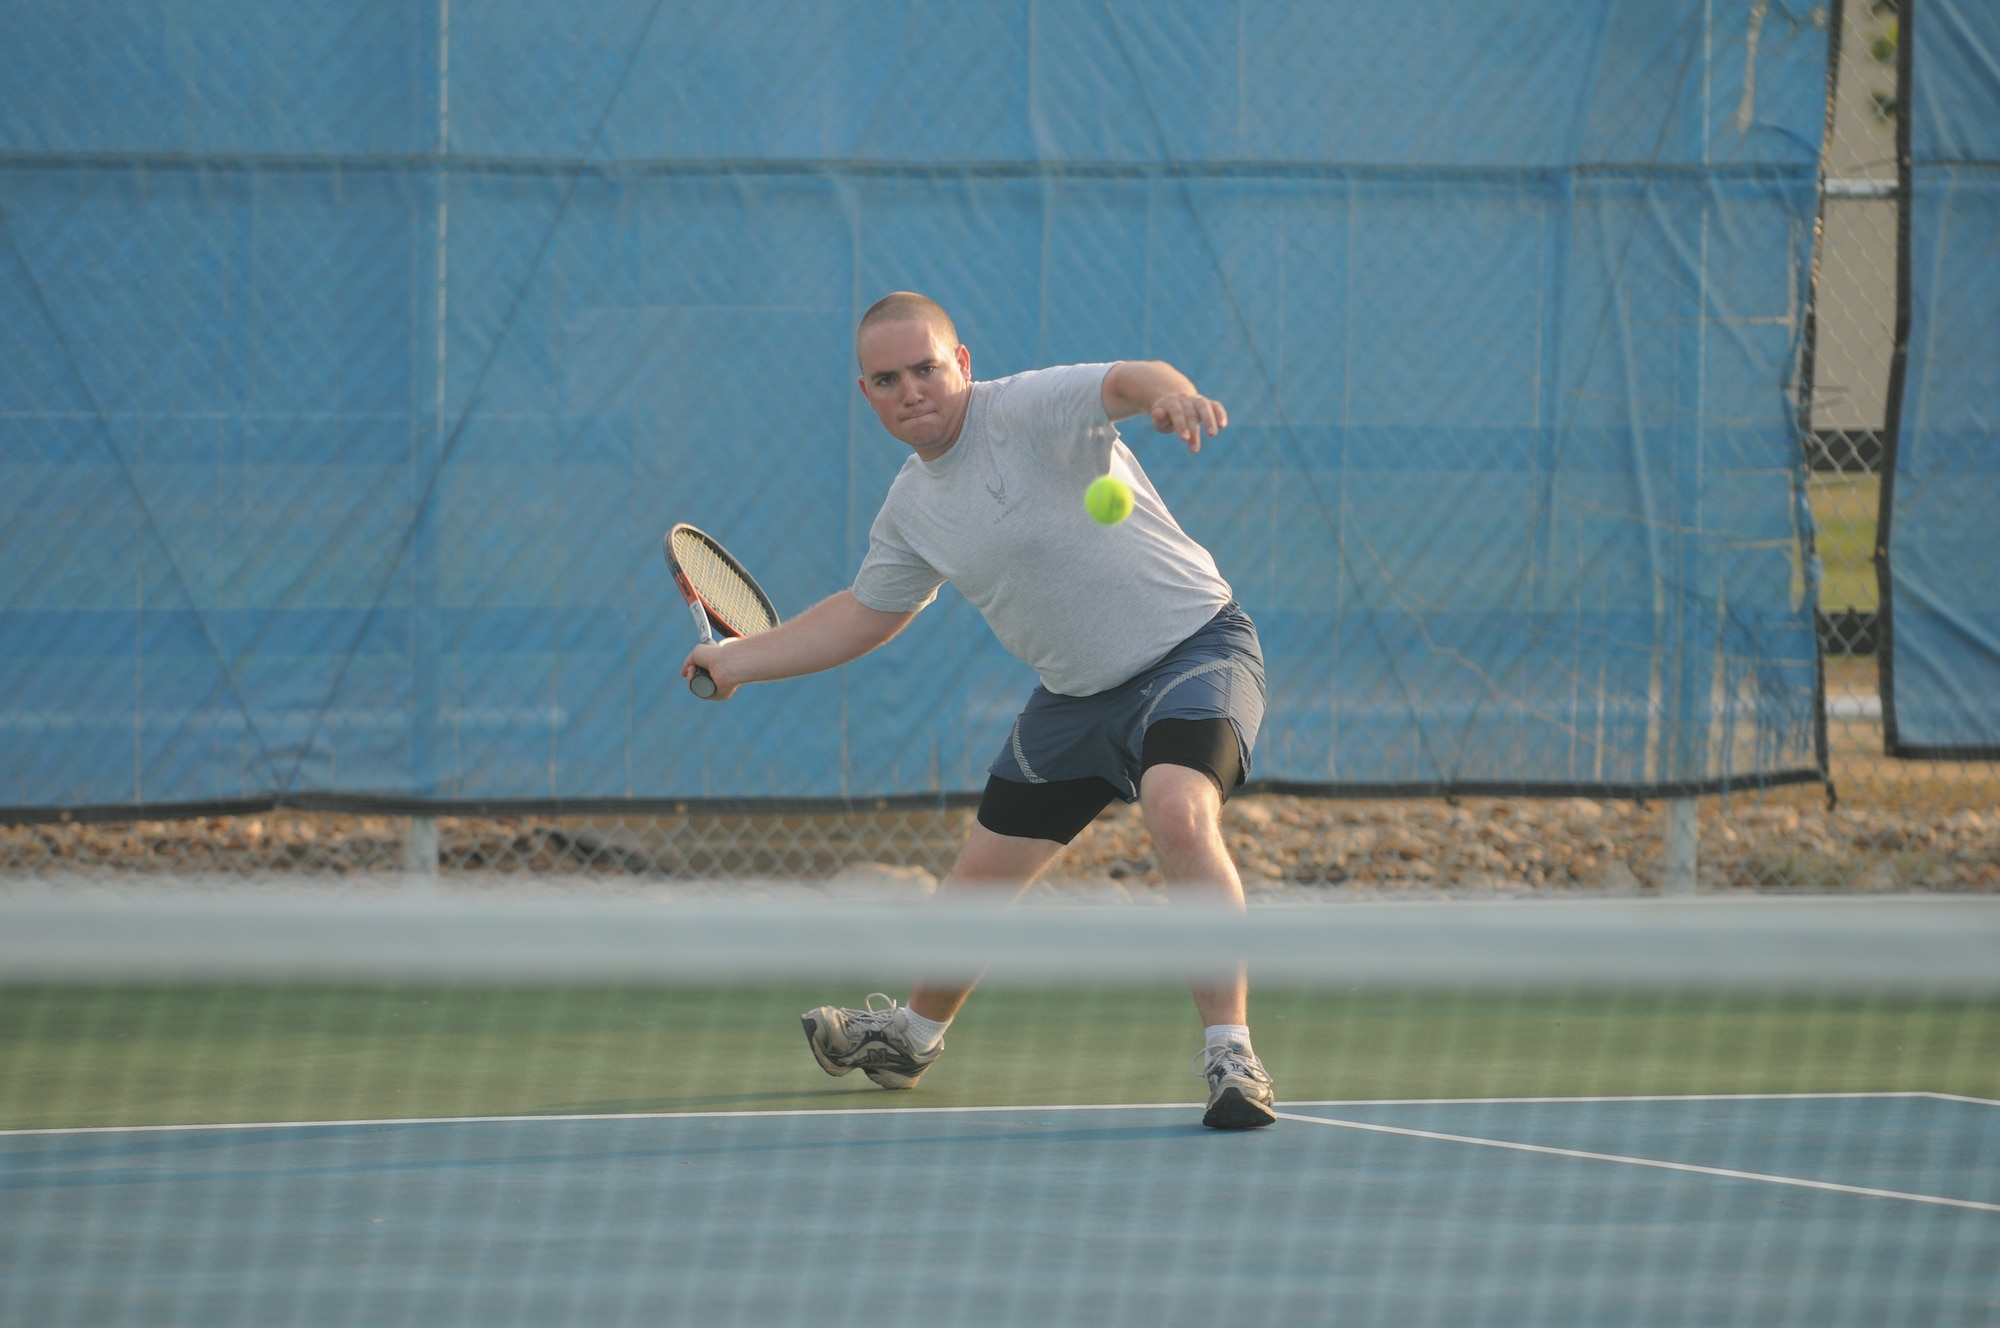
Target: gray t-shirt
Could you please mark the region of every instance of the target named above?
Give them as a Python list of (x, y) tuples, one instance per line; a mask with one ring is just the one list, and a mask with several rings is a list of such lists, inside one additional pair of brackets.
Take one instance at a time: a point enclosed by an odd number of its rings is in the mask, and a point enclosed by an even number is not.
[[(1206, 623), (1233, 595), (1210, 554), (1179, 527), (1105, 413), (1100, 392), (1108, 363), (1045, 369), (972, 385), (965, 421), (955, 445), (934, 462), (910, 456), (897, 476), (871, 529), (871, 546), (851, 588), (859, 603), (882, 612), (914, 612), (930, 603), (947, 580), (977, 606), (1004, 647), (1035, 669), (1051, 692), (1082, 697), (1112, 688), (1153, 664)], [(1083, 506), (1086, 486), (1107, 470), (1132, 486), (1135, 510), (1125, 522), (1110, 527), (1093, 522)]]

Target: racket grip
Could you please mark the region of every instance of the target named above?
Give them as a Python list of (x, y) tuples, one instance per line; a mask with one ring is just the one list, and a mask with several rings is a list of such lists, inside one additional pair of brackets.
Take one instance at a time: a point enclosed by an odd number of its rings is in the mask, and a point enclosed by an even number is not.
[(689, 689), (697, 698), (710, 699), (714, 697), (717, 689), (710, 674), (698, 666), (689, 680)]

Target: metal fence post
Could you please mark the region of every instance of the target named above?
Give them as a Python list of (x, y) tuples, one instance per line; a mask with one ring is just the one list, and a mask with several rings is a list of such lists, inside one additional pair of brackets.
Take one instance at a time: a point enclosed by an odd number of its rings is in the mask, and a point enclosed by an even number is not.
[(406, 875), (428, 879), (436, 877), (438, 869), (439, 847), (437, 821), (434, 816), (414, 816), (406, 818), (402, 842), (402, 870)]
[(1669, 800), (1664, 873), (1660, 890), (1664, 895), (1691, 896), (1696, 890), (1698, 853), (1697, 814), (1696, 800), (1691, 797), (1680, 797)]

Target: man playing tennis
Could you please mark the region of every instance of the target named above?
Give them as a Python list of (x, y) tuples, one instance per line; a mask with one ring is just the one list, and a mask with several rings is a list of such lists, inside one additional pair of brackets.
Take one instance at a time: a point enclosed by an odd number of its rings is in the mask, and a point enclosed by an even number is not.
[[(869, 308), (856, 331), (861, 390), (889, 433), (915, 451), (890, 487), (853, 585), (767, 633), (692, 650), (681, 671), (708, 670), (722, 701), (744, 684), (803, 675), (848, 662), (891, 640), (950, 581), (979, 608), (1005, 648), (1037, 670), (1041, 680), (993, 764), (971, 833), (940, 893), (1025, 889), (1113, 798), (1139, 801), (1166, 881), (1241, 911), (1244, 891), (1219, 828), (1223, 800), (1244, 780), (1265, 705), (1259, 639), (1208, 552), (1180, 529), (1118, 433), (1113, 421), (1146, 415), (1157, 432), (1178, 436), (1193, 453), (1228, 424), (1225, 410), (1170, 364), (1136, 361), (1052, 368), (974, 383), (969, 352), (944, 309), (922, 295), (897, 291)], [(971, 992), (970, 982), (920, 981), (902, 1007), (818, 1008), (802, 1017), (815, 1058), (833, 1076), (859, 1068), (882, 1088), (910, 1088), (942, 1051), (944, 1031)], [(1190, 984), (1207, 1036), (1197, 1068), (1211, 1086), (1204, 1124), (1229, 1130), (1267, 1125), (1275, 1120), (1272, 1081), (1252, 1049), (1247, 1024), (1247, 978), (1239, 964), (1234, 974)], [(1119, 526), (1098, 526), (1084, 511), (1084, 488), (1105, 472), (1126, 480), (1135, 495), (1132, 515)]]

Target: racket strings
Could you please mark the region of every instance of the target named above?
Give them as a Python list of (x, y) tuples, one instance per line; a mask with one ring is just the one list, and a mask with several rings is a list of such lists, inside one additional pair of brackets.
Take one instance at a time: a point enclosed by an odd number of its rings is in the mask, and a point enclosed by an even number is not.
[(759, 589), (728, 558), (706, 541), (688, 534), (679, 534), (675, 540), (675, 557), (693, 586), (714, 615), (729, 628), (745, 636), (765, 631), (776, 625), (777, 615)]

